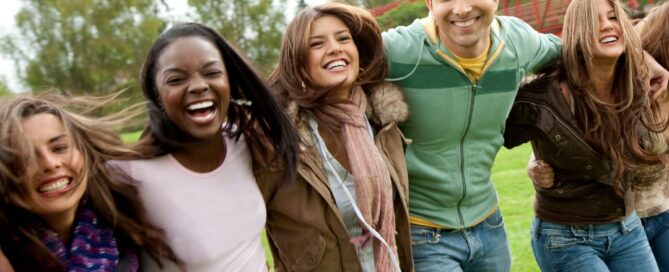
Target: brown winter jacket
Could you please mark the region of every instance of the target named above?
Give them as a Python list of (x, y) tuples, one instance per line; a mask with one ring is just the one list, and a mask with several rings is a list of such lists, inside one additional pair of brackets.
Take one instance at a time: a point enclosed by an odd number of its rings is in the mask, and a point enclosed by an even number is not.
[(554, 169), (555, 175), (554, 185), (548, 189), (536, 185), (535, 213), (537, 217), (551, 222), (569, 225), (584, 224), (598, 224), (616, 222), (621, 220), (633, 211), (633, 196), (628, 191), (623, 198), (617, 195), (613, 186), (611, 164), (587, 144), (579, 130), (575, 119), (557, 81), (551, 76), (543, 76), (521, 86), (507, 121), (504, 135), (506, 148), (512, 148), (526, 142), (531, 141), (535, 157), (546, 162)]
[[(267, 209), (267, 218), (266, 231), (277, 272), (286, 271), (341, 271), (352, 272), (361, 271), (360, 263), (329, 187), (322, 160), (312, 139), (305, 116), (297, 112), (295, 102), (284, 101), (293, 120), (299, 120), (296, 124), (304, 144), (297, 178), (292, 185), (284, 186), (280, 185), (281, 171), (257, 168), (256, 179), (265, 200)], [(377, 89), (367, 96), (368, 102), (367, 116), (374, 129), (376, 145), (385, 159), (393, 182), (398, 253), (402, 271), (413, 271), (410, 238), (410, 229), (407, 206), (408, 178), (403, 151), (403, 137), (396, 124), (408, 117), (408, 109), (399, 90), (387, 87)]]

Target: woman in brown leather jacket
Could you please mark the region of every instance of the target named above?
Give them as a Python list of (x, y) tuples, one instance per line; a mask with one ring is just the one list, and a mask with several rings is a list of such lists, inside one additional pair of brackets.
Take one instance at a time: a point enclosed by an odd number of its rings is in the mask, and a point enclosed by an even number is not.
[(386, 67), (379, 28), (372, 15), (363, 9), (342, 4), (330, 3), (303, 9), (290, 24), (282, 42), (280, 62), (270, 79), (270, 84), (288, 111), (302, 138), (302, 151), (298, 178), (294, 183), (282, 186), (278, 181), (281, 171), (277, 169), (261, 170), (255, 175), (266, 202), (268, 218), (266, 228), (277, 271), (398, 271), (412, 271), (407, 208), (407, 174), (403, 154), (402, 136), (396, 124), (406, 118), (408, 111), (400, 91), (380, 86), (386, 74)]
[(643, 52), (640, 48), (640, 41), (617, 0), (575, 0), (570, 4), (565, 17), (563, 36), (563, 58), (560, 64), (521, 88), (507, 123), (505, 134), (505, 145), (510, 148), (530, 140), (537, 158), (553, 166), (555, 183), (547, 189), (536, 185), (535, 219), (532, 226), (532, 245), (537, 262), (543, 271), (658, 271), (639, 218), (634, 211), (633, 196), (629, 189), (631, 185), (623, 170), (649, 163), (659, 163), (661, 156), (645, 149), (641, 142), (650, 131), (658, 131), (662, 129), (656, 102), (651, 102), (643, 83), (645, 71), (638, 69), (642, 66)]
[[(656, 261), (661, 272), (669, 272), (669, 223), (669, 172), (664, 162), (637, 169), (631, 169), (635, 180), (640, 183), (633, 186), (635, 209), (641, 220)], [(669, 3), (664, 3), (656, 8), (644, 19), (637, 23), (636, 28), (640, 34), (643, 47), (662, 67), (669, 68), (669, 46), (665, 43), (669, 38), (669, 33), (665, 22), (669, 21)], [(528, 163), (528, 174), (536, 185), (550, 188), (554, 182), (553, 178), (554, 174), (553, 169), (543, 161), (535, 160)], [(665, 119), (669, 114), (669, 92), (664, 89), (659, 98), (661, 114)], [(654, 146), (656, 152), (667, 152), (667, 145), (661, 143)], [(669, 141), (669, 130), (665, 130), (662, 137), (656, 137), (656, 141)]]

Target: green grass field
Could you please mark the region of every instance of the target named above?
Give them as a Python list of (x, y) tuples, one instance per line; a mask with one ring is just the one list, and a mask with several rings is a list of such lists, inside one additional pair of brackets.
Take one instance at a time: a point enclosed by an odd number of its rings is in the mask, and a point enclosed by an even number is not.
[(530, 243), (530, 227), (533, 216), (533, 208), (534, 190), (526, 174), (526, 166), (531, 150), (531, 146), (527, 144), (511, 150), (502, 149), (498, 154), (493, 167), (493, 180), (498, 192), (500, 200), (500, 205), (511, 249), (512, 261), (511, 271), (517, 272), (536, 271), (540, 271), (534, 259)]
[[(511, 271), (518, 272), (539, 271), (533, 256), (530, 244), (530, 226), (533, 215), (532, 207), (534, 190), (526, 174), (525, 168), (532, 148), (527, 144), (511, 150), (502, 149), (497, 156), (493, 169), (493, 180), (498, 191), (500, 202), (500, 206), (504, 220), (511, 249), (512, 261), (512, 266)], [(135, 141), (141, 132), (122, 134), (122, 139), (127, 142)], [(272, 257), (267, 244), (266, 238), (263, 234), (263, 244), (265, 247), (271, 268), (273, 263)]]

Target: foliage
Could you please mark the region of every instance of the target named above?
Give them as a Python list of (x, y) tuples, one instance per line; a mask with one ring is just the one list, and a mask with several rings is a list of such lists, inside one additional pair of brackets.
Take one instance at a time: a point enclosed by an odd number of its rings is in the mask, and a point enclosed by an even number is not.
[(229, 41), (235, 44), (253, 59), (260, 67), (261, 71), (268, 73), (272, 70), (278, 59), (279, 49), (285, 25), (284, 9), (286, 0), (188, 0), (189, 5), (194, 8), (198, 21), (213, 27)]
[(17, 66), (17, 74), (28, 88), (35, 90), (50, 88), (66, 89), (75, 94), (104, 94), (114, 92), (127, 87), (137, 85), (139, 70), (144, 56), (152, 41), (165, 26), (165, 22), (157, 17), (157, 3), (152, 0), (25, 0), (22, 7), (15, 18), (19, 33), (2, 37), (1, 51), (13, 59)]
[(428, 14), (428, 10), (426, 6), (424, 1), (416, 1), (416, 2), (401, 5), (394, 9), (376, 18), (383, 32), (391, 28), (399, 26), (408, 25), (416, 19), (426, 17)]
[(298, 11), (302, 9), (307, 6), (307, 5), (304, 0), (299, 0), (298, 2), (298, 6), (297, 4)]
[(11, 92), (6, 82), (6, 78), (2, 77), (0, 77), (0, 96), (3, 96), (11, 93)]

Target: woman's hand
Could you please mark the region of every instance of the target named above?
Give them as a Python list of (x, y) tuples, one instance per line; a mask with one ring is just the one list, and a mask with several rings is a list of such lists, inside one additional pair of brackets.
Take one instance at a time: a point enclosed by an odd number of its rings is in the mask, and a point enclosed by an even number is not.
[(549, 188), (553, 186), (554, 180), (554, 173), (553, 168), (542, 160), (536, 160), (533, 153), (528, 163), (527, 168), (527, 174), (534, 184), (542, 188)]

